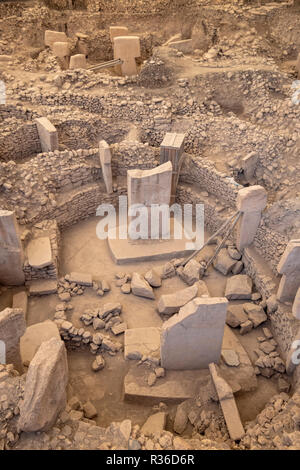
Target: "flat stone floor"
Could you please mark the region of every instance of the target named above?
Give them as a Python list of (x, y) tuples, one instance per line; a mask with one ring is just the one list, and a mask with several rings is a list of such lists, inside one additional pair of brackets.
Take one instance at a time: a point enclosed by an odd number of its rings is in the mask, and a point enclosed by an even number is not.
[[(151, 326), (159, 326), (163, 323), (156, 309), (156, 301), (145, 299), (131, 295), (122, 294), (119, 287), (114, 286), (116, 272), (131, 272), (136, 271), (144, 274), (149, 268), (162, 265), (164, 262), (157, 261), (129, 264), (122, 266), (114, 264), (108, 249), (106, 240), (99, 240), (96, 235), (96, 225), (99, 219), (94, 217), (79, 223), (63, 232), (60, 262), (60, 274), (64, 275), (72, 271), (91, 273), (95, 279), (105, 279), (110, 282), (112, 290), (103, 297), (98, 297), (92, 289), (86, 289), (84, 295), (73, 297), (71, 302), (75, 309), (69, 313), (69, 319), (78, 327), (84, 326), (78, 319), (85, 308), (102, 305), (107, 302), (118, 301), (123, 305), (123, 317), (129, 328), (135, 328)], [(69, 396), (75, 394), (83, 401), (92, 400), (98, 410), (97, 425), (106, 426), (111, 422), (130, 418), (134, 424), (142, 424), (151, 413), (152, 405), (123, 402), (123, 386), (124, 378), (130, 366), (123, 358), (123, 353), (118, 353), (115, 357), (105, 356), (106, 366), (102, 371), (95, 373), (90, 369), (94, 358), (89, 351), (77, 351), (70, 351), (68, 355), (70, 378)], [(277, 393), (277, 383), (271, 379), (258, 377), (259, 388), (254, 392), (245, 393), (237, 397), (237, 403), (243, 422), (253, 419), (259, 413), (271, 396)], [(28, 326), (48, 319), (53, 319), (56, 304), (60, 302), (56, 294), (40, 297), (30, 297), (27, 319)], [(226, 277), (210, 267), (208, 276), (204, 279), (212, 296), (224, 296)], [(259, 328), (244, 336), (237, 335), (252, 360), (256, 360), (252, 349), (258, 348), (256, 337), (261, 335), (261, 329)], [(187, 287), (177, 276), (163, 281), (162, 287), (155, 291), (156, 299), (163, 294)], [(12, 294), (21, 289), (8, 289), (0, 298), (0, 309), (12, 305)], [(213, 253), (213, 246), (208, 246), (205, 251)], [(123, 342), (123, 334), (116, 339)], [(170, 414), (174, 413), (174, 408), (169, 408)]]

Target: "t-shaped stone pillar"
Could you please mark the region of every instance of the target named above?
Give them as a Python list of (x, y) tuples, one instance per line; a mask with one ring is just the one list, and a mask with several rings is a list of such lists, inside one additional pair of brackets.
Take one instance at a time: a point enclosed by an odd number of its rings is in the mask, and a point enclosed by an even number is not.
[(3, 341), (5, 343), (6, 351), (6, 364), (13, 364), (15, 369), (22, 373), (23, 371), (23, 366), (20, 351), (20, 337), (24, 334), (26, 330), (26, 326), (25, 317), (23, 311), (20, 309), (7, 308), (0, 313), (0, 341)]
[(175, 202), (176, 194), (176, 190), (180, 172), (181, 167), (183, 162), (183, 158), (185, 134), (170, 133), (166, 133), (162, 143), (160, 147), (160, 163), (162, 164), (168, 161), (171, 161), (173, 170), (172, 177), (171, 197), (170, 204), (172, 204)]
[(111, 157), (110, 147), (109, 146), (105, 140), (103, 140), (99, 142), (99, 148), (100, 160), (102, 171), (103, 177), (106, 187), (107, 193), (109, 194), (113, 192), (112, 181)]
[(277, 270), (282, 276), (277, 293), (277, 297), (279, 301), (284, 302), (293, 302), (300, 284), (300, 239), (298, 240), (290, 240), (284, 252), (278, 265)]
[(77, 54), (70, 57), (69, 69), (79, 69), (81, 68), (84, 69), (86, 68), (86, 58), (84, 54)]
[(114, 59), (120, 59), (124, 61), (121, 66), (122, 76), (128, 76), (137, 75), (137, 67), (136, 63), (135, 58), (140, 56), (140, 38), (136, 36), (120, 36), (114, 38)]
[(68, 67), (70, 54), (71, 54), (70, 50), (70, 46), (68, 42), (54, 42), (52, 48), (53, 54), (58, 58), (60, 59), (61, 63), (66, 70)]
[[(129, 210), (134, 206), (142, 206), (147, 208), (148, 226), (148, 231), (147, 235), (150, 237), (155, 232), (159, 239), (163, 234), (163, 229), (160, 218), (159, 221), (158, 226), (151, 227), (152, 222), (151, 211), (151, 205), (169, 205), (171, 189), (172, 167), (171, 162), (167, 162), (150, 170), (128, 170), (127, 173), (128, 197), (128, 206)], [(129, 237), (131, 238), (131, 233), (129, 228)], [(155, 226), (156, 221), (154, 223)]]
[(236, 203), (238, 210), (242, 212), (242, 214), (237, 225), (237, 234), (236, 243), (238, 250), (242, 250), (252, 244), (261, 219), (261, 213), (266, 206), (267, 202), (267, 194), (264, 188), (257, 185), (243, 188), (238, 192)]
[(24, 255), (18, 231), (17, 224), (14, 212), (6, 210), (0, 210), (0, 283), (6, 285), (20, 285), (24, 284), (25, 280), (23, 269)]
[(127, 27), (119, 26), (110, 26), (109, 30), (110, 34), (110, 39), (113, 44), (113, 42), (115, 37), (119, 37), (121, 36), (123, 37), (128, 35), (128, 29)]

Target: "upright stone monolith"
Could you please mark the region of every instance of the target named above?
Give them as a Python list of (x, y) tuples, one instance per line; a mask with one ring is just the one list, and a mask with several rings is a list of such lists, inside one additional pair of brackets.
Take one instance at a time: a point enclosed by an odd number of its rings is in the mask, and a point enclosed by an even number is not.
[(135, 59), (141, 55), (140, 46), (140, 38), (137, 36), (119, 36), (114, 38), (114, 59), (121, 59), (123, 62), (121, 66), (122, 76), (130, 76), (137, 75), (137, 67)]
[(0, 284), (7, 285), (20, 285), (24, 284), (25, 280), (23, 269), (24, 255), (14, 212), (6, 210), (0, 210)]
[(236, 243), (238, 250), (242, 250), (252, 244), (261, 220), (261, 214), (267, 203), (267, 194), (264, 188), (258, 185), (247, 187), (245, 187), (239, 190), (237, 198), (237, 208), (242, 214), (237, 225), (237, 232)]
[(197, 297), (180, 309), (179, 313), (174, 315), (163, 324), (161, 338), (161, 364), (165, 369), (180, 370), (186, 370), (207, 368), (211, 362), (217, 363), (220, 357), (225, 325), (226, 315), (228, 302), (226, 298), (201, 298)]
[(282, 274), (281, 280), (279, 286), (277, 293), (277, 297), (279, 301), (284, 302), (293, 302), (295, 298), (298, 289), (300, 285), (300, 239), (296, 240), (290, 240), (282, 256), (277, 268), (279, 274)]
[(103, 178), (104, 180), (107, 192), (109, 194), (113, 192), (112, 179), (111, 157), (111, 153), (110, 148), (106, 141), (102, 139), (99, 143), (99, 152)]
[(23, 371), (23, 366), (21, 358), (20, 349), (20, 337), (23, 336), (26, 330), (26, 324), (24, 312), (20, 309), (7, 308), (0, 313), (0, 341), (3, 341), (5, 343), (6, 355), (6, 364), (13, 364), (15, 369), (22, 373)]

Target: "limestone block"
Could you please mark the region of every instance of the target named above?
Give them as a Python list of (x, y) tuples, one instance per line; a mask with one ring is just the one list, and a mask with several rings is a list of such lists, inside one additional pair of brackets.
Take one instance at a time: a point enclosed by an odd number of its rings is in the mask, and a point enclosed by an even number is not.
[(196, 282), (194, 285), (178, 291), (171, 294), (166, 294), (161, 296), (158, 303), (158, 310), (160, 314), (171, 315), (179, 311), (181, 307), (182, 307), (196, 297), (198, 293), (198, 285)]
[(81, 68), (84, 69), (86, 68), (86, 58), (84, 54), (77, 54), (70, 57), (69, 69), (79, 69)]
[(46, 320), (46, 321), (29, 326), (26, 331), (24, 335), (21, 337), (20, 342), (21, 357), (24, 365), (28, 366), (34, 357), (37, 351), (43, 342), (47, 341), (53, 337), (60, 339), (60, 335), (57, 326), (54, 322), (50, 320)]
[(279, 274), (290, 274), (296, 271), (300, 270), (300, 240), (292, 239), (294, 240), (290, 240), (281, 258), (277, 268)]
[(220, 357), (225, 324), (227, 306), (228, 302), (225, 298), (195, 298), (180, 309), (179, 313), (173, 316), (163, 324), (162, 328), (161, 343), (161, 365), (166, 369), (181, 370), (185, 370), (206, 368), (210, 362), (218, 362)]
[(262, 211), (266, 207), (267, 199), (267, 194), (266, 190), (262, 187), (258, 185), (252, 185), (254, 186), (244, 187), (238, 191), (237, 200), (236, 205), (237, 203), (237, 209), (242, 212), (253, 212)]
[(0, 210), (0, 261), (0, 283), (4, 285), (20, 285), (24, 284), (25, 279), (23, 270), (24, 256), (16, 220), (14, 212), (6, 210)]
[(164, 412), (159, 412), (152, 415), (148, 418), (144, 424), (141, 429), (141, 433), (147, 436), (151, 436), (153, 434), (162, 432), (165, 428), (166, 422), (166, 413)]
[(55, 42), (66, 42), (68, 38), (64, 32), (59, 32), (50, 30), (46, 30), (45, 32), (44, 41), (46, 46), (52, 47)]
[(155, 299), (154, 293), (152, 288), (146, 280), (139, 274), (135, 272), (132, 276), (131, 285), (132, 293), (137, 296), (145, 297), (151, 299)]
[(222, 248), (216, 257), (213, 262), (214, 268), (220, 272), (224, 275), (228, 275), (231, 272), (237, 261), (233, 259), (230, 257), (226, 248)]
[(137, 75), (137, 68), (135, 60), (136, 57), (140, 57), (140, 38), (136, 36), (118, 36), (120, 37), (115, 37), (113, 41), (114, 45), (114, 58), (123, 60), (121, 67), (122, 75), (128, 76)]
[(106, 141), (103, 140), (99, 142), (99, 148), (100, 162), (102, 170), (103, 177), (106, 187), (107, 193), (109, 194), (113, 192), (112, 179), (111, 157), (110, 147), (109, 146)]
[(53, 263), (52, 254), (51, 243), (49, 237), (42, 237), (33, 239), (28, 243), (27, 248), (27, 252), (28, 262), (30, 266), (37, 269), (41, 269), (48, 266)]
[(70, 46), (68, 42), (54, 42), (52, 48), (53, 54), (57, 57), (62, 59), (66, 57), (69, 57), (71, 52), (70, 51)]
[(251, 278), (247, 275), (236, 275), (227, 279), (226, 287), (225, 292), (225, 296), (228, 300), (251, 299), (252, 289), (252, 282)]
[(6, 348), (6, 363), (13, 364), (16, 369), (21, 373), (23, 372), (23, 368), (20, 353), (20, 337), (25, 333), (26, 329), (26, 323), (24, 313), (21, 309), (7, 308), (0, 313), (0, 341), (4, 341)]
[(66, 388), (68, 381), (68, 367), (66, 350), (63, 342), (59, 339), (54, 337), (49, 340), (42, 343), (30, 364), (26, 378), (24, 400), (21, 405), (20, 410), (19, 429), (26, 432), (46, 431), (52, 427), (56, 420), (59, 414), (64, 408), (66, 404)]
[(50, 152), (58, 150), (58, 134), (56, 129), (49, 120), (45, 117), (35, 119), (42, 149), (43, 152)]
[(154, 269), (152, 269), (148, 271), (147, 272), (144, 277), (145, 277), (145, 280), (153, 287), (160, 287), (162, 283), (161, 277), (159, 273)]
[(57, 292), (57, 282), (56, 280), (48, 279), (42, 279), (40, 280), (36, 280), (31, 282), (29, 288), (29, 295), (32, 296), (49, 295)]
[(209, 367), (210, 373), (216, 389), (224, 417), (231, 440), (240, 440), (245, 433), (236, 404), (233, 393), (231, 388), (228, 384), (221, 376), (215, 364), (210, 364)]
[(92, 275), (88, 273), (85, 273), (71, 272), (71, 274), (69, 274), (67, 278), (69, 282), (78, 284), (84, 286), (91, 287), (93, 284)]
[(121, 36), (123, 37), (128, 35), (128, 28), (123, 26), (110, 26), (109, 30), (111, 43), (115, 39), (113, 38)]

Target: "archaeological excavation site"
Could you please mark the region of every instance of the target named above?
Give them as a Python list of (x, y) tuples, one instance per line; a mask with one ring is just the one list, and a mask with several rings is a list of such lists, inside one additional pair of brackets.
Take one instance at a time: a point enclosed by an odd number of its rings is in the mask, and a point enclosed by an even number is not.
[(0, 450), (102, 450), (104, 455), (126, 450), (130, 456), (201, 451), (300, 450), (300, 215), (300, 0), (261, 0), (1, 0), (0, 5)]

